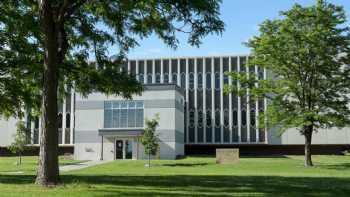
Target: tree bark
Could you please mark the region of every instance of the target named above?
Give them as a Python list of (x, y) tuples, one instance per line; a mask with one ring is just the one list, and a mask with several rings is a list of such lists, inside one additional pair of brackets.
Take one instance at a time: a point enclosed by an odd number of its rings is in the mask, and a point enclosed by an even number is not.
[(54, 19), (54, 13), (53, 9), (48, 1), (42, 1), (40, 8), (41, 25), (44, 37), (44, 47), (45, 51), (44, 62), (43, 85), (42, 100), (42, 127), (40, 145), (39, 161), (37, 174), (36, 183), (45, 186), (55, 185), (59, 183), (58, 151), (58, 135), (57, 112), (57, 100), (58, 78), (58, 41), (57, 26)]
[(312, 134), (313, 130), (313, 126), (307, 126), (305, 129), (304, 133), (305, 139), (305, 164), (304, 162), (305, 167), (309, 167), (313, 166), (312, 159), (311, 148)]

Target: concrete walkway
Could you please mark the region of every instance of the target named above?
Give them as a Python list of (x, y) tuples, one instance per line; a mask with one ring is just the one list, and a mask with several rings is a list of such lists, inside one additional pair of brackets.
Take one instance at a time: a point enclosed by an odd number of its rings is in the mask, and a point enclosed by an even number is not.
[(66, 165), (62, 166), (59, 167), (60, 172), (66, 172), (70, 171), (83, 169), (85, 168), (94, 166), (110, 162), (112, 161), (87, 161), (85, 162), (79, 163)]

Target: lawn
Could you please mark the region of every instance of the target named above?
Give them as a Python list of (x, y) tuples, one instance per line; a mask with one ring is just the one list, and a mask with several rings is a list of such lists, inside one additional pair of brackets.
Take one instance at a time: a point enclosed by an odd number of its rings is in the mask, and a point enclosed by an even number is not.
[[(22, 168), (23, 174), (9, 174), (7, 169), (16, 170), (14, 158), (0, 157), (0, 196), (80, 196), (84, 197), (91, 196), (209, 196), (338, 196), (350, 196), (350, 156), (314, 156), (315, 168), (303, 168), (303, 156), (290, 156), (276, 158), (241, 158), (239, 164), (233, 165), (216, 165), (213, 157), (194, 157), (173, 161), (152, 161), (153, 166), (149, 169), (144, 167), (145, 161), (117, 161), (85, 169), (63, 173), (62, 178), (64, 184), (55, 188), (47, 189), (32, 184), (35, 178), (35, 168), (36, 160), (32, 157), (26, 157)], [(65, 164), (76, 161), (67, 160), (60, 163)]]

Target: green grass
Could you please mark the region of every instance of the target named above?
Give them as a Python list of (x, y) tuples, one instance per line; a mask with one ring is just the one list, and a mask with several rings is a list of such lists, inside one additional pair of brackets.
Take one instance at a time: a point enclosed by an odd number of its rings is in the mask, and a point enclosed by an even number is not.
[[(0, 157), (0, 176), (3, 174), (12, 174), (20, 172), (22, 174), (35, 174), (37, 165), (37, 157), (30, 157), (26, 156), (22, 158), (22, 165), (16, 165), (19, 161), (18, 157)], [(73, 160), (69, 160), (65, 159), (62, 157), (59, 158), (60, 165), (76, 164), (81, 162), (83, 161)]]
[(313, 156), (315, 167), (311, 168), (303, 168), (303, 157), (298, 156), (275, 158), (241, 158), (239, 164), (233, 165), (216, 165), (213, 157), (189, 157), (185, 159), (173, 161), (152, 161), (153, 166), (149, 169), (143, 166), (147, 161), (116, 161), (102, 165), (75, 171), (63, 173), (61, 177), (64, 184), (55, 188), (48, 189), (32, 184), (35, 179), (35, 159), (31, 157), (24, 159), (24, 174), (15, 175), (1, 173), (14, 163), (14, 158), (0, 157), (0, 196), (80, 196), (84, 197), (91, 196), (204, 196), (338, 196), (350, 196), (350, 156)]

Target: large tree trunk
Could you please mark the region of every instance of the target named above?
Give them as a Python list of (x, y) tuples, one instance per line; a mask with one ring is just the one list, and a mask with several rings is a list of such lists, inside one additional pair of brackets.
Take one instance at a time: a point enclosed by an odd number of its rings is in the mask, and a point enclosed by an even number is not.
[(57, 27), (54, 20), (54, 14), (49, 1), (42, 1), (40, 13), (42, 29), (44, 36), (44, 44), (45, 52), (43, 80), (42, 105), (42, 127), (40, 145), (40, 149), (39, 162), (37, 174), (36, 183), (45, 186), (56, 185), (59, 181), (58, 151), (58, 135), (57, 112), (57, 98), (58, 76), (58, 50)]
[(311, 144), (312, 138), (313, 126), (307, 126), (305, 129), (304, 133), (305, 139), (305, 164), (304, 162), (305, 167), (309, 167), (313, 166), (311, 153)]

